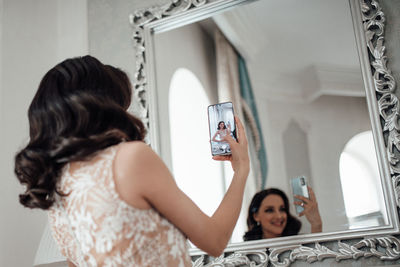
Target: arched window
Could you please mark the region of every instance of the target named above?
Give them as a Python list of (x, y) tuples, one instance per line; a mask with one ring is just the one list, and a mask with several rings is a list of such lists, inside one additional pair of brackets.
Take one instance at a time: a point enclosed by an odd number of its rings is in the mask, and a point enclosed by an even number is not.
[(170, 84), (169, 99), (169, 113), (171, 142), (172, 164), (174, 176), (177, 183), (181, 190), (187, 194), (200, 208), (204, 212), (211, 217), (221, 200), (224, 193), (223, 184), (223, 172), (221, 163), (213, 160), (212, 159), (208, 126), (207, 107), (210, 103), (202, 85), (195, 75), (187, 69), (181, 68), (175, 71)]
[[(339, 164), (340, 168), (340, 175), (345, 206), (346, 214), (348, 218), (351, 229), (368, 226), (375, 226), (386, 221), (382, 214), (384, 207), (382, 193), (376, 188), (381, 188), (375, 148), (373, 140), (372, 131), (366, 131), (356, 135), (348, 141), (341, 155)], [(356, 192), (353, 188), (357, 188)]]

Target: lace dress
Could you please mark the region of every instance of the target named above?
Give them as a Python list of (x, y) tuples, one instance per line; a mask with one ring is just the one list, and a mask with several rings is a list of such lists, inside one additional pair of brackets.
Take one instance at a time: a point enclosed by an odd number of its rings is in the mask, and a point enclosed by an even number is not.
[(69, 164), (64, 168), (60, 182), (57, 186), (63, 193), (71, 193), (63, 198), (57, 195), (56, 202), (48, 211), (49, 222), (53, 236), (60, 249), (61, 253), (77, 266), (174, 266), (191, 266), (191, 262), (189, 257), (186, 238), (178, 229), (153, 209), (142, 210), (132, 207), (121, 199), (116, 191), (112, 171), (113, 162), (118, 146), (106, 148), (89, 161)]

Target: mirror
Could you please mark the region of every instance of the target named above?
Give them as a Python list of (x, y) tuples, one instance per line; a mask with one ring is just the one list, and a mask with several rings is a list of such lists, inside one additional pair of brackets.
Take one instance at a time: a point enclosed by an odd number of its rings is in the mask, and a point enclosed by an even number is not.
[[(252, 86), (265, 146), (268, 170), (266, 179), (262, 178), (257, 164), (253, 164), (252, 176), (246, 193), (241, 217), (227, 251), (235, 251), (250, 248), (270, 248), (270, 256), (285, 251), (306, 253), (302, 244), (309, 242), (327, 241), (375, 234), (397, 233), (398, 227), (394, 192), (389, 181), (389, 169), (378, 110), (377, 95), (371, 84), (372, 79), (365, 38), (377, 42), (376, 37), (371, 38), (372, 32), (366, 36), (361, 26), (361, 15), (365, 20), (373, 18), (377, 12), (370, 2), (364, 3), (362, 14), (359, 1), (325, 1), (262, 0), (258, 1), (220, 1), (209, 3), (205, 1), (178, 1), (170, 5), (135, 13), (131, 18), (135, 28), (134, 40), (139, 47), (136, 92), (143, 99), (144, 117), (149, 119), (150, 141), (173, 171), (176, 177), (181, 176), (182, 187), (195, 187), (189, 195), (195, 202), (214, 199), (202, 209), (207, 213), (212, 213), (218, 203), (229, 180), (229, 169), (209, 161), (207, 173), (202, 173), (196, 179), (199, 167), (186, 160), (194, 154), (209, 158), (210, 153), (206, 106), (219, 101), (217, 68), (214, 30), (218, 28), (237, 51), (245, 59)], [(311, 234), (307, 226), (307, 221), (303, 221), (302, 235), (240, 243), (245, 230), (245, 222), (248, 204), (252, 195), (263, 187), (277, 187), (284, 190), (293, 202), (289, 186), (290, 178), (306, 174), (317, 196), (323, 224), (323, 233)], [(261, 261), (265, 252), (261, 249), (257, 254)], [(195, 142), (185, 138), (199, 135)], [(200, 251), (193, 249), (191, 255), (201, 255)], [(372, 199), (362, 210), (360, 205)], [(173, 152), (180, 144), (183, 150)], [(394, 141), (388, 138), (387, 148)], [(148, 98), (141, 96), (144, 92), (148, 92)], [(206, 189), (199, 189), (199, 185), (206, 185)], [(378, 155), (367, 159), (365, 155)], [(274, 250), (277, 245), (285, 249)], [(221, 172), (220, 179), (213, 178)], [(316, 245), (315, 250), (322, 249)]]
[[(161, 134), (161, 156), (171, 162), (170, 166), (179, 185), (210, 216), (216, 208), (229, 184), (230, 173), (223, 175), (224, 168), (219, 168), (210, 159), (209, 137), (206, 110), (208, 105), (218, 102), (218, 80), (215, 30), (219, 29), (245, 59), (250, 78), (264, 141), (268, 170), (263, 182), (266, 188), (274, 187), (283, 190), (293, 203), (289, 179), (302, 175), (306, 176), (316, 195), (323, 224), (323, 233), (387, 225), (387, 217), (376, 158), (368, 159), (363, 155), (376, 155), (374, 147), (369, 116), (348, 1), (289, 1), (258, 1), (223, 12), (201, 21), (156, 34), (154, 38), (154, 46), (157, 99)], [(249, 181), (241, 216), (233, 235), (232, 242), (241, 242), (246, 229), (246, 213), (252, 197), (261, 187), (260, 183)], [(302, 226), (300, 233), (310, 233), (311, 228), (307, 220), (301, 216)], [(363, 133), (368, 145), (360, 141), (359, 146), (355, 145)], [(281, 16), (289, 6), (296, 12)], [(314, 38), (323, 34), (328, 29), (331, 34), (323, 38)], [(340, 12), (342, 20), (336, 20)]]

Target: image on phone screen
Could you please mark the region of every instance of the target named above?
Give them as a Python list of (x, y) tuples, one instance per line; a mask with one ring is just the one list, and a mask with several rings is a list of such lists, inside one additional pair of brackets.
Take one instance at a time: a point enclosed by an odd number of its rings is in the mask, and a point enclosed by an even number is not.
[(234, 119), (234, 115), (233, 106), (232, 102), (226, 102), (208, 106), (208, 114), (211, 145), (211, 151), (212, 155), (227, 155), (231, 154), (231, 149), (228, 143), (222, 139), (227, 135), (231, 135), (236, 141), (236, 127)]
[[(309, 198), (308, 188), (307, 183), (305, 176), (301, 176), (293, 178), (291, 180), (292, 191), (293, 195), (297, 195), (304, 196), (304, 197)], [(303, 207), (299, 205), (295, 205), (296, 211), (297, 214), (301, 213), (304, 209)], [(294, 198), (294, 200), (298, 201), (302, 201), (300, 199)]]

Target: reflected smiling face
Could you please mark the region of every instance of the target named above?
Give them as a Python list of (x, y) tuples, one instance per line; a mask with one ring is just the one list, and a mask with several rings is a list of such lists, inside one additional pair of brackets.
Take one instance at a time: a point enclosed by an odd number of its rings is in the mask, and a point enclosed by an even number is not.
[(263, 238), (267, 238), (280, 237), (287, 224), (287, 214), (285, 210), (284, 200), (278, 195), (272, 194), (264, 198), (258, 210), (254, 215), (254, 219), (261, 224), (263, 233)]

